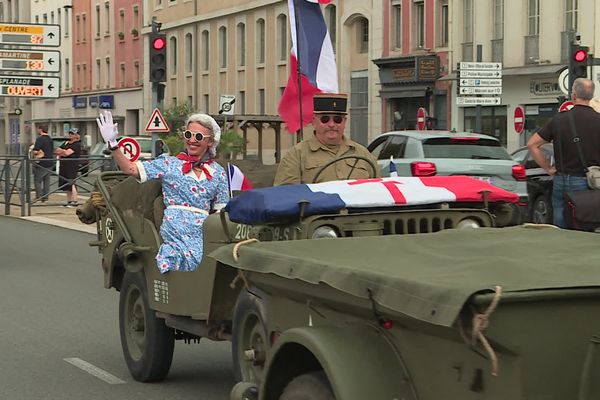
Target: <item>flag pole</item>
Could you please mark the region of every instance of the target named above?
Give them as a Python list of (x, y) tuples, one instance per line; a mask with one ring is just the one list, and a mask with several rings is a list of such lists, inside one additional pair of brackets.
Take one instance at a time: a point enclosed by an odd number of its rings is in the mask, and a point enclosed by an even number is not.
[(297, 1), (299, 0), (289, 0), (293, 1), (294, 7), (294, 13), (296, 36), (296, 44), (295, 42), (296, 49), (297, 71), (298, 97), (299, 105), (300, 123), (300, 127), (296, 134), (296, 139), (297, 143), (301, 142), (303, 138), (303, 119), (302, 96), (301, 69), (301, 65), (300, 50), (298, 34), (299, 30), (299, 23)]

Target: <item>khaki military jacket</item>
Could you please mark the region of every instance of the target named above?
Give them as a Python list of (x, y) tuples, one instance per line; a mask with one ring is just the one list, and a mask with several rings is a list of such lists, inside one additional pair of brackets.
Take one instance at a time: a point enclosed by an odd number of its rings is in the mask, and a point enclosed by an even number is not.
[[(328, 148), (313, 136), (295, 145), (288, 151), (279, 164), (273, 185), (312, 183), (318, 172), (327, 162), (340, 157), (354, 155), (364, 157), (372, 161), (375, 166), (375, 176), (379, 177), (380, 173), (376, 158), (363, 146), (344, 137), (342, 144), (336, 150)], [(338, 180), (368, 178), (373, 176), (372, 169), (366, 161), (359, 159), (353, 170), (352, 166), (356, 163), (356, 159), (348, 159), (336, 163), (328, 167), (320, 173), (315, 183)]]

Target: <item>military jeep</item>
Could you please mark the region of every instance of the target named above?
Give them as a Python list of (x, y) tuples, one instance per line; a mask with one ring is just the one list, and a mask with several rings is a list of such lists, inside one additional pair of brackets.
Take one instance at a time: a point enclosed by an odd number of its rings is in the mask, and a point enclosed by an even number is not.
[[(105, 172), (98, 177), (97, 189), (86, 206), (77, 211), (83, 223), (97, 223), (97, 239), (90, 244), (99, 248), (105, 288), (114, 288), (120, 293), (119, 310), (119, 325), (123, 354), (132, 377), (141, 382), (160, 381), (166, 377), (170, 368), (175, 339), (191, 343), (204, 338), (212, 340), (230, 340), (236, 378), (257, 387), (261, 383), (270, 348), (274, 342), (275, 331), (267, 313), (269, 296), (262, 289), (251, 284), (235, 263), (218, 262), (207, 255), (229, 244), (242, 245), (242, 254), (252, 241), (297, 243), (308, 248), (307, 258), (313, 258), (310, 249), (313, 243), (330, 240), (352, 239), (356, 245), (353, 251), (363, 252), (362, 240), (377, 237), (412, 236), (425, 238), (436, 232), (465, 228), (503, 226), (513, 220), (511, 204), (496, 199), (486, 191), (479, 194), (480, 200), (463, 202), (434, 201), (410, 205), (395, 205), (386, 207), (321, 209), (317, 200), (312, 202), (288, 193), (295, 186), (258, 189), (243, 193), (231, 201), (226, 210), (208, 216), (204, 225), (205, 258), (194, 272), (171, 271), (165, 274), (159, 272), (154, 258), (161, 243), (159, 231), (163, 210), (160, 181), (141, 183), (118, 172)], [(253, 218), (248, 207), (250, 197), (265, 203)], [(270, 213), (282, 205), (283, 199), (292, 208), (285, 213)], [(390, 254), (400, 249), (377, 246), (380, 255)], [(282, 275), (291, 274), (291, 269), (276, 273)], [(354, 308), (353, 302), (347, 298), (349, 308)], [(281, 198), (270, 198), (276, 191)], [(370, 262), (377, 264), (376, 257)]]

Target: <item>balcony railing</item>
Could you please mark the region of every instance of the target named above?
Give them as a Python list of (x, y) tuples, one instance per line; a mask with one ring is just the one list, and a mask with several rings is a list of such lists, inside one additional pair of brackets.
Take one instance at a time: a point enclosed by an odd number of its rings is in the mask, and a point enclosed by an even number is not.
[(531, 64), (539, 62), (539, 35), (530, 35), (524, 37), (525, 41), (524, 64)]
[(474, 56), (473, 51), (473, 42), (470, 42), (466, 43), (462, 43), (462, 61), (474, 61), (473, 56)]
[(495, 40), (491, 40), (491, 44), (492, 54), (491, 53), (492, 62), (503, 62), (503, 39), (493, 39)]

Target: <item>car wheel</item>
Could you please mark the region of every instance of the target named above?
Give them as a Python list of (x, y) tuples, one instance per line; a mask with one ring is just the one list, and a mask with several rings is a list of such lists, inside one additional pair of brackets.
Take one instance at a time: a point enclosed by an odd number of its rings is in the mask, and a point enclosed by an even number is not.
[(232, 353), (235, 378), (239, 381), (257, 383), (261, 381), (269, 343), (265, 322), (266, 320), (264, 305), (260, 296), (261, 292), (256, 289), (252, 289), (252, 293), (245, 289), (242, 289), (236, 302), (233, 317)]
[(551, 224), (553, 221), (552, 209), (552, 205), (549, 196), (541, 195), (536, 198), (532, 204), (531, 214), (531, 218), (533, 223), (544, 224)]
[(154, 311), (150, 309), (147, 294), (145, 278), (143, 272), (126, 272), (121, 286), (119, 306), (119, 321), (121, 342), (125, 361), (132, 376), (136, 381), (145, 382), (154, 382), (163, 380), (167, 375), (171, 365), (174, 347), (174, 330), (166, 326), (164, 320), (156, 317)]
[(332, 388), (324, 372), (321, 370), (301, 375), (292, 380), (286, 387), (279, 400), (335, 400)]

